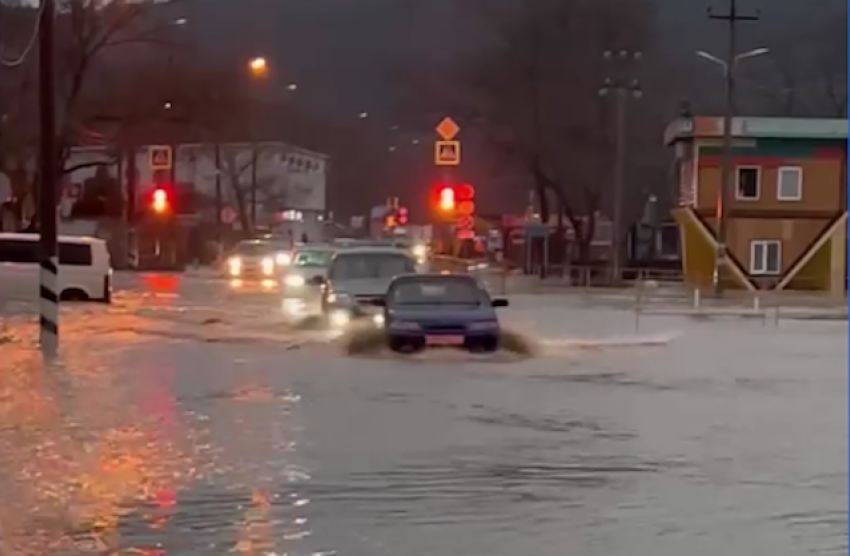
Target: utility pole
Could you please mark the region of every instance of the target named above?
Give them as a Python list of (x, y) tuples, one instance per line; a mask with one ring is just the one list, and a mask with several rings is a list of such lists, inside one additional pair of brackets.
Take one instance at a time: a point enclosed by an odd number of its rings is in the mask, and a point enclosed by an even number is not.
[(627, 122), (627, 103), (630, 97), (639, 99), (642, 94), (638, 80), (629, 76), (633, 65), (642, 59), (642, 52), (625, 49), (607, 50), (602, 54), (605, 60), (615, 64), (613, 77), (606, 78), (598, 93), (605, 98), (613, 93), (615, 104), (615, 134), (614, 173), (612, 197), (611, 240), (609, 258), (612, 284), (620, 280), (622, 246), (623, 206), (625, 183)]
[(58, 353), (59, 330), (58, 323), (58, 305), (59, 301), (58, 286), (57, 229), (57, 169), (54, 61), (54, 0), (43, 0), (39, 25), (39, 101), (40, 123), (40, 190), (38, 200), (38, 220), (40, 227), (40, 304), (40, 348), (45, 359), (53, 359)]
[(728, 25), (727, 48), (725, 63), (725, 104), (723, 122), (723, 130), (721, 172), (721, 184), (717, 204), (717, 247), (713, 277), (714, 293), (720, 297), (723, 293), (722, 273), (727, 261), (728, 210), (733, 182), (732, 153), (732, 127), (736, 109), (735, 100), (735, 74), (738, 60), (737, 47), (737, 24), (742, 21), (755, 21), (759, 19), (758, 15), (744, 15), (739, 12), (737, 0), (729, 0), (728, 13), (715, 14), (711, 8), (707, 9), (709, 19), (725, 21)]

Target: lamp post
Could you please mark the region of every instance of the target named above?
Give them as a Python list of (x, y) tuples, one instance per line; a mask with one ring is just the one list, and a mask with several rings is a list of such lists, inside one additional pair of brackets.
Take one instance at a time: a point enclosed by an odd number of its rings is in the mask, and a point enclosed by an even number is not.
[[(743, 60), (767, 54), (770, 50), (766, 48), (759, 48), (738, 54), (734, 54), (736, 45), (735, 40), (731, 39), (729, 62), (704, 51), (696, 51), (697, 56), (723, 67), (725, 79), (725, 106), (723, 120), (722, 158), (721, 167), (721, 182), (716, 204), (717, 232), (717, 246), (712, 281), (715, 294), (719, 296), (723, 294), (722, 269), (727, 261), (728, 209), (731, 192), (733, 174), (732, 169), (732, 128), (735, 112), (735, 75), (738, 64)], [(730, 33), (733, 38), (735, 33)]]
[[(250, 212), (251, 226), (255, 231), (257, 224), (257, 210), (258, 176), (257, 172), (258, 158), (256, 135), (256, 127), (257, 113), (256, 102), (251, 119), (251, 144), (252, 148), (251, 157), (251, 188), (250, 198), (251, 208)], [(269, 68), (266, 58), (259, 56), (251, 59), (248, 63), (248, 68), (251, 75), (254, 79), (263, 80), (268, 77)]]

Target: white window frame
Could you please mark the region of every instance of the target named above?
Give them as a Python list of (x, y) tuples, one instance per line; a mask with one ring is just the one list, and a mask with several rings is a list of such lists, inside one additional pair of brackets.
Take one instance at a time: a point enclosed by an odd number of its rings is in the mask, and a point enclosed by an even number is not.
[[(752, 240), (750, 244), (750, 264), (749, 266), (750, 274), (756, 276), (763, 276), (780, 275), (782, 271), (782, 242), (779, 240)], [(775, 270), (767, 268), (768, 254), (768, 250), (771, 245), (775, 245), (777, 249), (777, 260), (778, 266)], [(762, 259), (757, 261), (756, 257), (757, 246), (762, 248)]]
[[(777, 169), (776, 190), (777, 200), (784, 201), (798, 201), (802, 200), (803, 176), (804, 176), (802, 167), (797, 166), (782, 166)], [(798, 177), (798, 187), (796, 196), (786, 196), (782, 194), (782, 187), (781, 189), (782, 182), (781, 177), (784, 172), (794, 172)]]
[[(761, 196), (762, 167), (758, 166), (749, 166), (736, 166), (735, 171), (735, 199), (741, 201), (758, 201)], [(756, 195), (753, 197), (742, 196), (740, 186), (740, 170), (756, 170)]]

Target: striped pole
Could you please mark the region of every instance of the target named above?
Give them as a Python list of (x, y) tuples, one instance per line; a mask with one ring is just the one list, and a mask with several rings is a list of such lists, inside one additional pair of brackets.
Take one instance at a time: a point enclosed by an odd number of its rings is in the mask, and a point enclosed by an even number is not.
[[(55, 240), (54, 242), (54, 253), (46, 257), (42, 256), (40, 263), (40, 344), (42, 352), (45, 358), (54, 358), (58, 352), (58, 313), (59, 303), (57, 258), (55, 254)], [(42, 235), (42, 242), (45, 236)]]
[(43, 0), (39, 25), (39, 101), (40, 123), (40, 186), (38, 198), (38, 222), (40, 226), (40, 344), (42, 353), (45, 359), (52, 359), (58, 354), (58, 300), (57, 235), (57, 169), (55, 93), (54, 66), (54, 0)]

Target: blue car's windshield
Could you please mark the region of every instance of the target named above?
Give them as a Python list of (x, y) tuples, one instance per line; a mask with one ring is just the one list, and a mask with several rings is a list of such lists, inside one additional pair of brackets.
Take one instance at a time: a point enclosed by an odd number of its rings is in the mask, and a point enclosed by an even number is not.
[(388, 299), (389, 305), (440, 305), (447, 304), (480, 305), (488, 302), (487, 295), (475, 282), (467, 278), (439, 277), (441, 278), (425, 278), (413, 280), (405, 280), (394, 285), (389, 293)]

